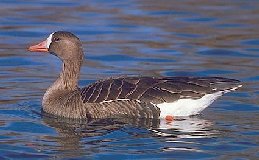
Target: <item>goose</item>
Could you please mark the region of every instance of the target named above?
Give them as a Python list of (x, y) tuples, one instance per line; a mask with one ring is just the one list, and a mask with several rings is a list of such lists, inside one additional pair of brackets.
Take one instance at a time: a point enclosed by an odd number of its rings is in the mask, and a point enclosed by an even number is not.
[(218, 98), (224, 94), (237, 89), (242, 86), (239, 80), (217, 77), (145, 77), (135, 76), (137, 77), (127, 76), (114, 78), (109, 78), (95, 82), (83, 88), (78, 88), (78, 83), (80, 72), (84, 57), (82, 45), (78, 37), (71, 32), (63, 31), (58, 31), (50, 34), (47, 39), (35, 45), (32, 45), (27, 49), (31, 52), (47, 52), (59, 58), (63, 63), (61, 72), (56, 80), (46, 91), (42, 99), (42, 111), (51, 115), (60, 117), (78, 119), (90, 119), (115, 118), (120, 117), (161, 119), (172, 120), (172, 118), (180, 116), (189, 116), (198, 114), (212, 103)]

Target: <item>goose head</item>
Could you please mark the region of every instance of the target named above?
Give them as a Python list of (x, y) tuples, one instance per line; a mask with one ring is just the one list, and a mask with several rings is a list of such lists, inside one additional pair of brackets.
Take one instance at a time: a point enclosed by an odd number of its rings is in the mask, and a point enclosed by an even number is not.
[(83, 56), (83, 52), (82, 45), (78, 37), (73, 34), (69, 32), (63, 31), (58, 31), (50, 34), (47, 39), (35, 45), (30, 46), (28, 49), (29, 51), (34, 52), (48, 52), (58, 57), (63, 61), (70, 60), (82, 60)]

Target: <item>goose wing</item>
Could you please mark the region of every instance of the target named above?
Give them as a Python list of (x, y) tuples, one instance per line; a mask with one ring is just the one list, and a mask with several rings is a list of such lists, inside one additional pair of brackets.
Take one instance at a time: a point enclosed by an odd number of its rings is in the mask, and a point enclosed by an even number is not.
[(81, 89), (81, 96), (84, 103), (98, 103), (110, 101), (123, 100), (137, 100), (143, 102), (157, 104), (165, 102), (173, 102), (179, 99), (189, 98), (194, 99), (198, 99), (202, 97), (206, 94), (215, 93), (213, 92), (232, 90), (238, 87), (239, 81), (234, 79), (230, 79), (218, 77), (157, 77), (159, 78), (151, 77), (122, 77), (118, 78), (112, 78), (104, 80), (99, 81)]

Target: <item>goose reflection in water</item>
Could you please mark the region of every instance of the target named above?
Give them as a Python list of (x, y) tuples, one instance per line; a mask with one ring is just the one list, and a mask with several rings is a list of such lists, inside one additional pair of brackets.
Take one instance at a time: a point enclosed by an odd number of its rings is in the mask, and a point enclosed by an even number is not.
[[(109, 148), (118, 147), (116, 143), (121, 143), (121, 145), (138, 145), (140, 142), (134, 142), (134, 138), (138, 137), (138, 139), (149, 137), (151, 141), (153, 140), (157, 141), (157, 140), (172, 144), (177, 143), (187, 138), (206, 138), (215, 136), (219, 133), (211, 128), (214, 123), (196, 116), (177, 119), (171, 122), (161, 120), (147, 119), (103, 119), (81, 120), (74, 120), (62, 118), (56, 118), (45, 116), (43, 116), (43, 122), (47, 125), (54, 128), (58, 132), (58, 137), (43, 137), (51, 142), (55, 141), (60, 146), (58, 152), (67, 152), (66, 156), (76, 157), (81, 155), (85, 155), (86, 151), (90, 155), (100, 151), (103, 148)], [(173, 147), (159, 148), (164, 151), (181, 150), (200, 151), (187, 145), (184, 147)], [(123, 141), (127, 139), (131, 142), (126, 144)]]

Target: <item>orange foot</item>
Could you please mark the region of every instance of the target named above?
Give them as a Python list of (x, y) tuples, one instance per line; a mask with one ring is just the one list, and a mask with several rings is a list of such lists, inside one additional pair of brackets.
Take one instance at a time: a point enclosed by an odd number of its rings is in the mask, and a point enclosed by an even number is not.
[(174, 120), (174, 117), (170, 115), (167, 115), (165, 118), (166, 121), (170, 121), (170, 122)]

